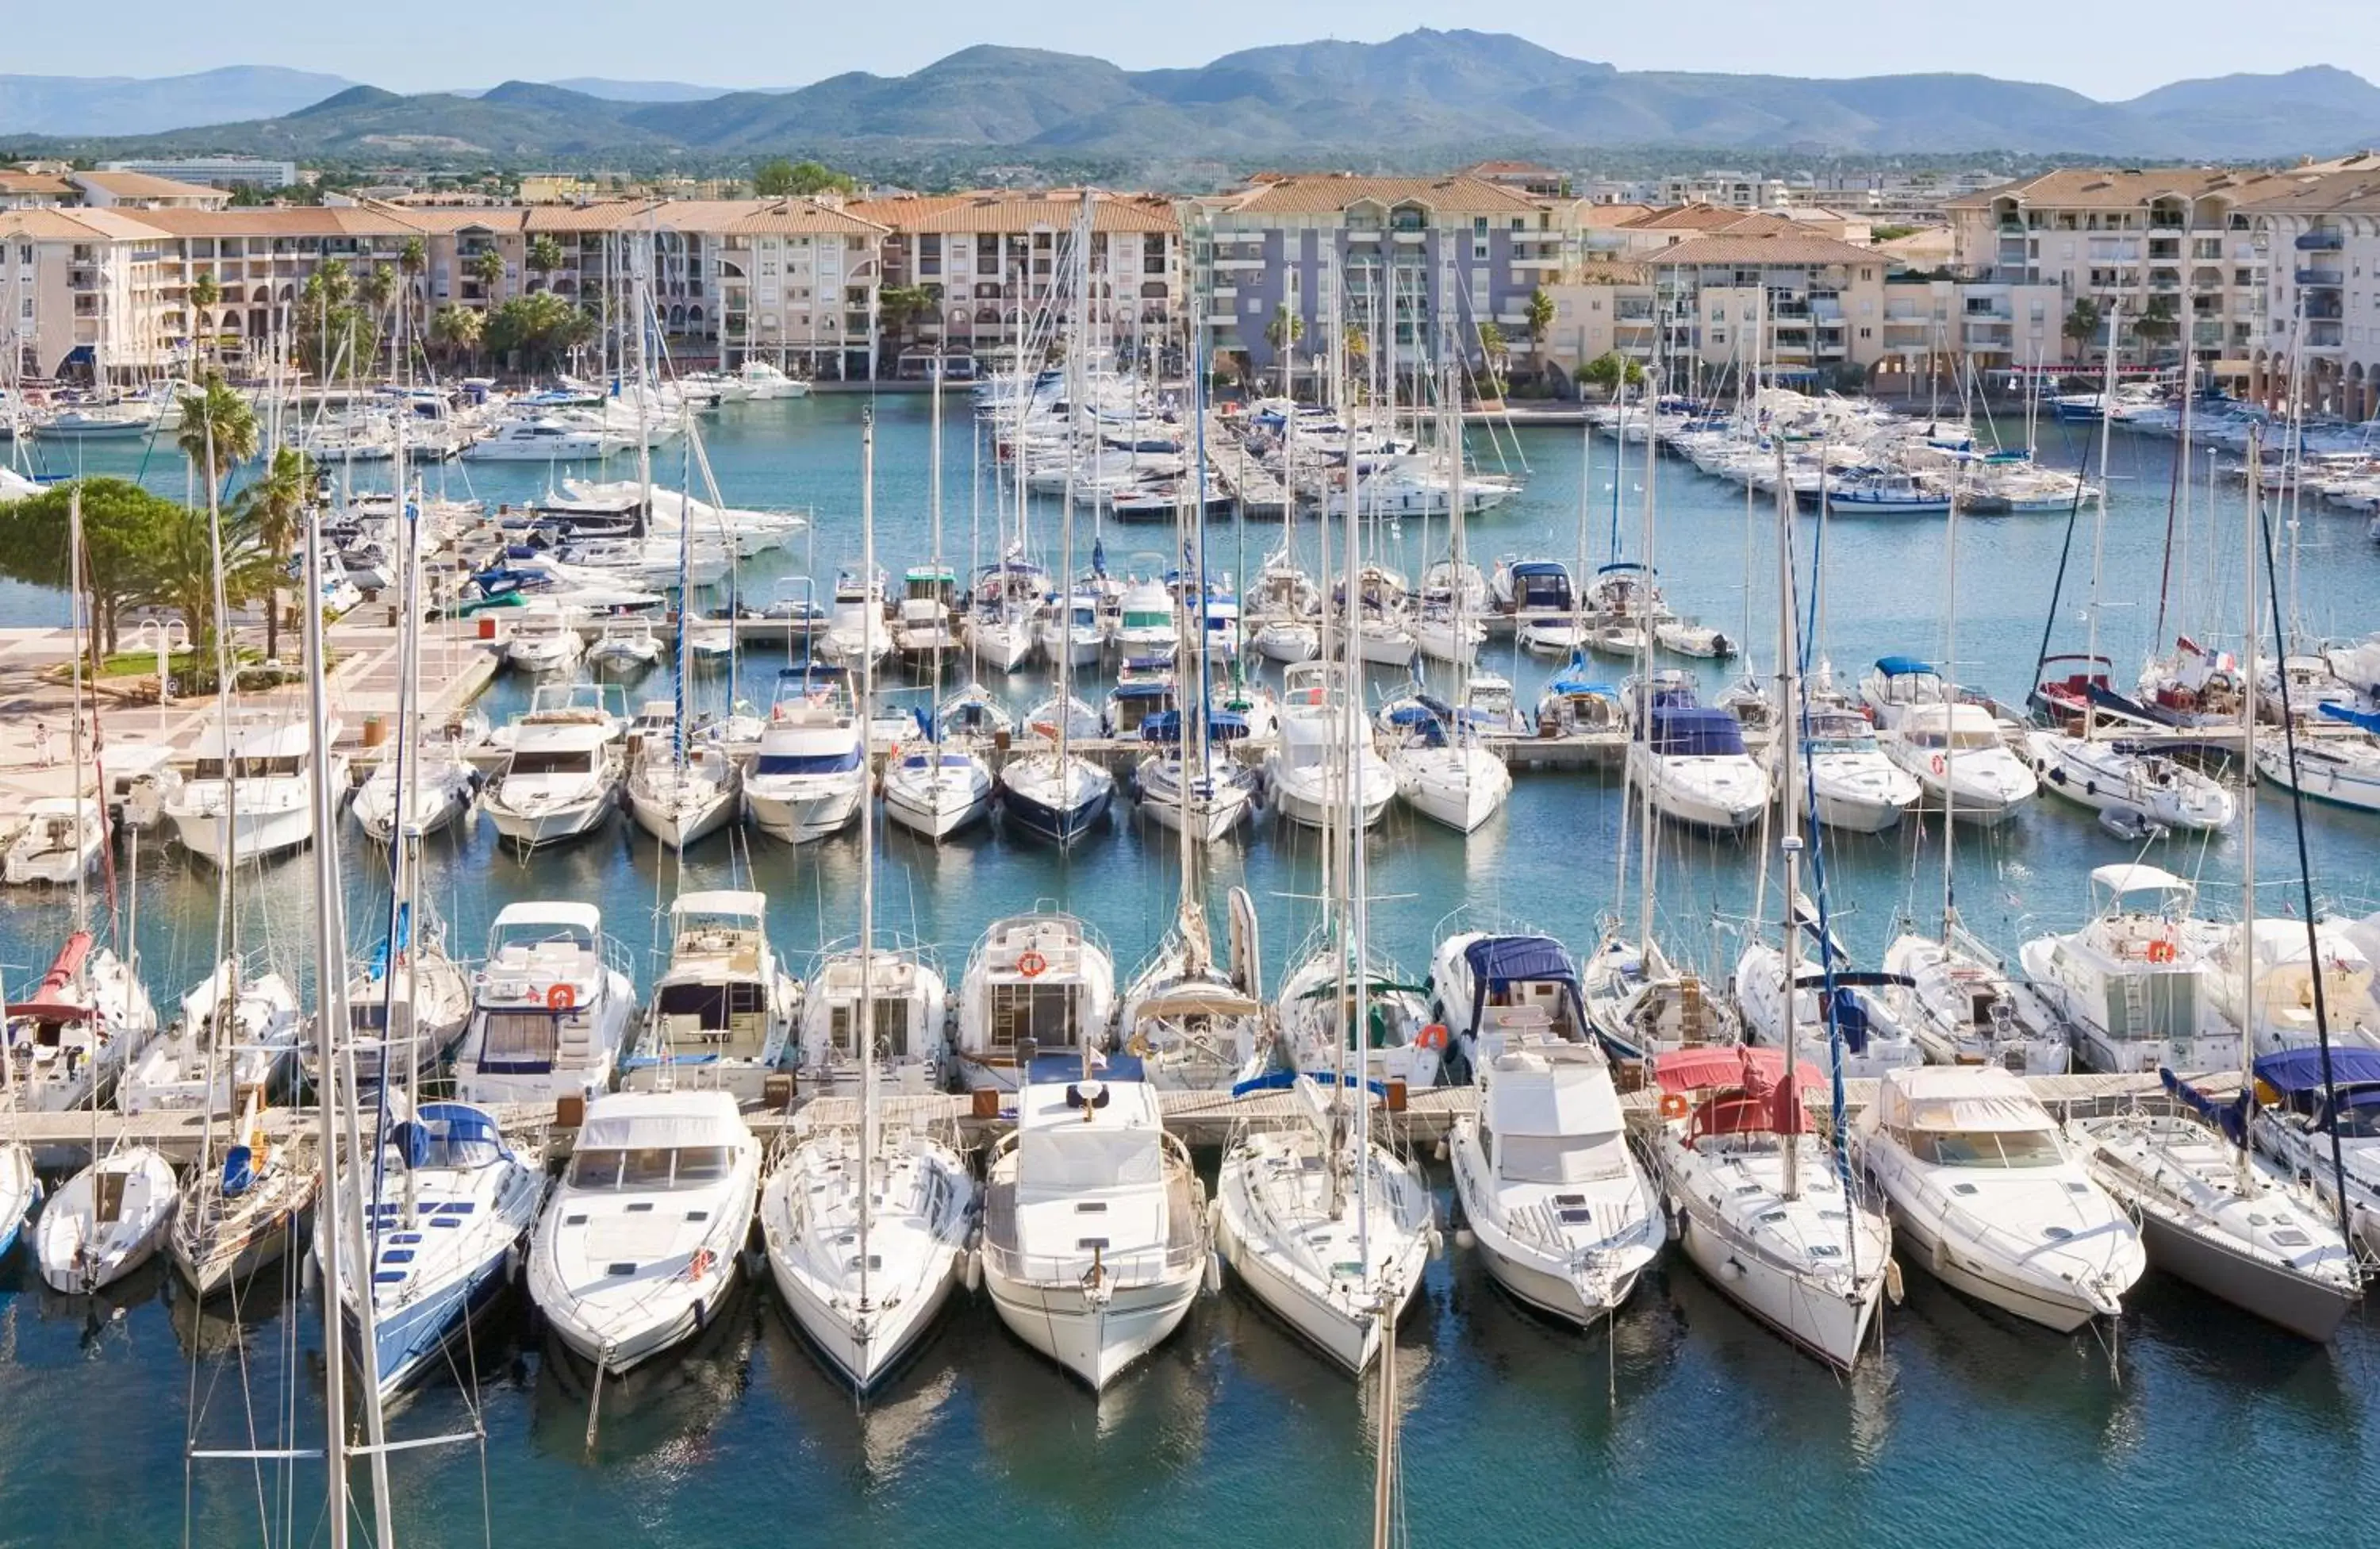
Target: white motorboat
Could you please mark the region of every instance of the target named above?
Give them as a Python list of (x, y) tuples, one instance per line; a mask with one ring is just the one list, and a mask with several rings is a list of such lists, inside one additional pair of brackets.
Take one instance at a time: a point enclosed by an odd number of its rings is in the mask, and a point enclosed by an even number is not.
[(1625, 754), (1628, 780), (1646, 792), (1655, 811), (1677, 823), (1726, 832), (1740, 832), (1756, 822), (1772, 799), (1768, 775), (1746, 750), (1741, 724), (1727, 711), (1697, 704), (1690, 678), (1665, 672), (1649, 684), (1636, 684), (1636, 725)]
[(823, 660), (855, 672), (864, 663), (880, 663), (892, 652), (892, 637), (884, 608), (885, 578), (880, 573), (865, 575), (847, 569), (838, 575), (826, 630), (818, 639), (818, 652)]
[(568, 1349), (606, 1374), (618, 1375), (692, 1337), (710, 1324), (736, 1280), (758, 1195), (760, 1149), (727, 1092), (705, 1090), (625, 1092), (596, 1097), (588, 1104), (567, 1168), (539, 1215), (528, 1259), (527, 1287), (547, 1327)]
[[(1176, 1330), (1210, 1271), (1207, 1201), (1185, 1146), (1164, 1128), (1157, 1097), (1135, 1061), (1121, 1055), (1098, 1066), (1077, 1053), (1037, 1057), (1017, 1093), (1017, 1128), (996, 1142), (988, 1159), (981, 1253), (983, 1280), (998, 1315), (1017, 1337), (1099, 1390)], [(1096, 1213), (1097, 1230), (1086, 1231), (1085, 1216)]]
[(681, 753), (666, 740), (647, 743), (629, 771), (625, 785), (626, 802), (637, 823), (670, 849), (682, 850), (736, 821), (742, 813), (742, 775), (733, 760), (718, 746), (697, 743)]
[(554, 462), (596, 460), (625, 452), (635, 444), (631, 437), (606, 430), (573, 425), (552, 418), (506, 421), (491, 434), (466, 446), (461, 455), (465, 460)]
[(1888, 757), (1917, 781), (1925, 792), (1921, 802), (1927, 811), (1949, 811), (1957, 819), (1988, 826), (2003, 821), (2039, 792), (2039, 782), (2031, 769), (2007, 745), (1998, 722), (1983, 706), (1961, 702), (1952, 704), (1917, 704), (1907, 707), (1879, 741)]
[(1566, 1322), (1585, 1326), (1611, 1317), (1658, 1256), (1667, 1235), (1658, 1197), (1628, 1148), (1623, 1118), (1608, 1064), (1598, 1048), (1512, 1033), (1493, 1041), (1474, 1072), (1479, 1093), (1476, 1112), (1458, 1116), (1448, 1141), (1462, 1225), (1469, 1230), (1490, 1274), (1518, 1299)]
[[(541, 1167), (514, 1153), (491, 1115), (465, 1102), (431, 1102), (416, 1105), (392, 1092), (387, 1116), (376, 1139), (377, 1164), (365, 1173), (372, 1182), (360, 1227), (370, 1273), (340, 1279), (348, 1351), (359, 1352), (358, 1307), (370, 1298), (378, 1370), (370, 1374), (384, 1400), (439, 1368), (468, 1360), (473, 1325), (514, 1281), (548, 1182)], [(318, 1263), (328, 1257), (327, 1212), (317, 1212), (314, 1250)]]
[[(2340, 921), (2317, 921), (2311, 944), (2305, 923), (2299, 920), (2260, 918), (2251, 925), (2234, 923), (2194, 933), (2207, 962), (2208, 1006), (2229, 1025), (2246, 1031), (2257, 1055), (2319, 1046), (2325, 1030), (2334, 1048), (2355, 1046), (2380, 1048), (2380, 994), (2375, 994), (2374, 963), (2356, 939), (2359, 930)], [(2249, 965), (2246, 935), (2253, 936), (2253, 966)], [(2316, 1018), (2317, 999), (2324, 1015)]]
[(604, 825), (619, 807), (623, 782), (622, 754), (606, 727), (579, 723), (524, 723), (516, 727), (510, 757), (485, 790), (481, 804), (500, 835), (525, 850), (591, 834)]
[(2240, 1065), (2240, 1031), (2224, 1023), (2208, 1004), (2208, 970), (2201, 945), (2212, 929), (2192, 920), (2195, 885), (2155, 866), (2114, 864), (2093, 871), (2094, 916), (2076, 933), (2037, 936), (2023, 943), (2019, 955), (2024, 975), (2065, 1026), (2080, 1067), (2117, 1074), (2168, 1068), (2186, 1073), (2232, 1069)]
[(1272, 805), (1288, 820), (1308, 827), (1323, 827), (1348, 809), (1347, 765), (1354, 762), (1355, 807), (1362, 826), (1368, 828), (1378, 822), (1397, 790), (1396, 774), (1367, 735), (1362, 738), (1351, 756), (1345, 735), (1347, 673), (1342, 665), (1314, 662), (1286, 669), (1277, 739), (1265, 762), (1265, 780)]
[(406, 837), (419, 839), (454, 824), (472, 809), (481, 784), (481, 775), (455, 741), (444, 738), (420, 741), (413, 751), (414, 766), (407, 770), (397, 757), (382, 757), (353, 798), (351, 811), (366, 835), (382, 845), (392, 843), (398, 831), (400, 808), (404, 810), (403, 832)]
[(947, 838), (989, 815), (996, 784), (990, 766), (978, 754), (956, 746), (929, 744), (909, 748), (887, 762), (882, 784), (885, 812), (890, 821), (932, 841)]
[(1106, 1048), (1114, 1017), (1116, 986), (1113, 959), (1097, 932), (1086, 922), (1050, 908), (993, 921), (977, 945), (963, 973), (957, 1025), (957, 1057), (967, 1087), (1014, 1090), (1022, 1076), (1021, 1063), (1036, 1053), (1076, 1056)]
[[(1883, 752), (1872, 725), (1860, 714), (1845, 705), (1813, 702), (1799, 731), (1802, 740), (1802, 771), (1809, 788), (1797, 794), (1820, 824), (1854, 833), (1882, 833), (1894, 827), (1923, 796), (1922, 785)], [(1782, 747), (1782, 736), (1794, 733), (1790, 726), (1771, 749)]]
[[(1042, 657), (1054, 664), (1062, 656), (1070, 665), (1077, 667), (1096, 665), (1103, 656), (1110, 636), (1100, 617), (1100, 597), (1093, 592), (1078, 590), (1066, 599), (1054, 603), (1034, 623)], [(1170, 638), (1162, 647), (1143, 643), (1124, 648), (1127, 657), (1170, 656), (1172, 647)], [(1163, 604), (1170, 608), (1170, 597)]]
[(78, 1172), (48, 1198), (35, 1224), (34, 1247), (42, 1277), (54, 1289), (67, 1295), (88, 1295), (112, 1285), (146, 1263), (164, 1242), (179, 1207), (179, 1184), (171, 1164), (154, 1148), (136, 1144), (115, 1152)]
[(2138, 1232), (2128, 1213), (2107, 1195), (2063, 1147), (2057, 1123), (2018, 1077), (1999, 1067), (1908, 1067), (1886, 1072), (1876, 1102), (1858, 1116), (1852, 1131), (1858, 1158), (1889, 1203), (1898, 1250), (1956, 1290), (2060, 1332), (2073, 1332), (2096, 1317), (2113, 1318), (2146, 1265)]
[(580, 609), (565, 604), (534, 604), (510, 610), (504, 651), (505, 663), (517, 670), (538, 675), (551, 675), (564, 673), (577, 665), (586, 649), (581, 628), (584, 616)]
[(770, 401), (795, 399), (808, 396), (810, 391), (810, 383), (790, 375), (775, 365), (764, 360), (747, 359), (730, 379), (740, 388), (744, 398), (752, 401)]
[[(2307, 1339), (2326, 1343), (2360, 1299), (2361, 1278), (2354, 1253), (2331, 1218), (2319, 1190), (2196, 1116), (2134, 1111), (2068, 1120), (2065, 1135), (2095, 1183), (2137, 1220), (2149, 1263)], [(2243, 1114), (2237, 1104), (2216, 1104), (2176, 1080), (2176, 1092), (2218, 1123), (2235, 1129)]]
[[(876, 945), (865, 966), (867, 995), (873, 1006), (873, 1054), (880, 1081), (896, 1092), (917, 1093), (941, 1090), (953, 1067), (948, 1033), (949, 988), (933, 957), (919, 947)], [(858, 1084), (862, 1054), (854, 1033), (862, 1020), (863, 962), (856, 942), (821, 952), (812, 966), (801, 1005), (794, 1045), (802, 1090), (849, 1092)]]
[(2003, 958), (1954, 922), (1944, 939), (1908, 932), (1891, 943), (1883, 960), (1886, 973), (1897, 980), (1884, 994), (1896, 1020), (1914, 1037), (1927, 1062), (1939, 1065), (1998, 1065), (2024, 1076), (2064, 1075), (2070, 1067), (2070, 1049), (2063, 1024), (2030, 983), (2010, 974)]
[(634, 677), (657, 665), (667, 652), (649, 619), (632, 616), (606, 619), (597, 639), (585, 650), (586, 661), (595, 672)]
[(484, 962), (474, 977), (473, 1010), (454, 1067), (455, 1094), (466, 1104), (550, 1103), (565, 1096), (593, 1097), (609, 1089), (637, 1010), (630, 977), (615, 965), (616, 948), (603, 931), (600, 910), (590, 903), (531, 901), (506, 905), (492, 923)]
[(1431, 1021), (1448, 1031), (1451, 1047), (1474, 1071), (1506, 1043), (1581, 1043), (1591, 1042), (1576, 965), (1561, 943), (1544, 933), (1463, 931), (1450, 934), (1438, 945), (1429, 977)]
[(781, 672), (777, 699), (753, 762), (745, 778), (745, 802), (752, 823), (764, 833), (787, 843), (800, 843), (824, 837), (847, 826), (860, 812), (869, 786), (867, 750), (844, 677), (809, 667)]
[(13, 885), (37, 884), (69, 885), (94, 870), (109, 834), (102, 804), (89, 797), (46, 797), (34, 799), (24, 810), (24, 825), (6, 847), (5, 860), (0, 861), (0, 880)]
[(640, 1033), (621, 1067), (622, 1085), (630, 1090), (723, 1090), (741, 1103), (761, 1102), (769, 1077), (786, 1065), (802, 998), (802, 984), (784, 970), (765, 930), (766, 896), (759, 892), (703, 891), (681, 893), (670, 908), (671, 946), (667, 965), (654, 983)]
[(1320, 1084), (1313, 1075), (1296, 1075), (1285, 1081), (1300, 1102), (1300, 1121), (1283, 1128), (1244, 1131), (1227, 1147), (1220, 1164), (1213, 1226), (1218, 1250), (1239, 1280), (1299, 1335), (1353, 1373), (1364, 1372), (1417, 1290), (1436, 1238), (1433, 1199), (1417, 1165), (1370, 1137), (1365, 1113), (1348, 1114), (1349, 1102), (1370, 1106), (1368, 1085)]
[(278, 1092), (293, 1072), (305, 1021), (290, 982), (276, 971), (250, 974), (241, 963), (227, 957), (184, 997), (176, 1024), (130, 1062), (117, 1089), (118, 1107), (128, 1116), (170, 1110), (233, 1115), (251, 1092)]
[(1641, 1061), (1665, 1052), (1742, 1043), (1742, 1025), (1736, 1010), (1723, 996), (1716, 995), (1696, 971), (1672, 964), (1656, 940), (1642, 945), (1608, 933), (1594, 954), (1581, 960), (1580, 993), (1589, 1027), (1612, 1059)]
[(1789, 1082), (1782, 1050), (1742, 1047), (1675, 1051), (1657, 1057), (1652, 1071), (1662, 1093), (1660, 1116), (1644, 1148), (1674, 1214), (1682, 1249), (1700, 1271), (1730, 1299), (1798, 1347), (1840, 1370), (1850, 1370), (1864, 1347), (1890, 1274), (1891, 1231), (1883, 1212), (1839, 1176), (1834, 1150), (1812, 1130), (1805, 1109), (1810, 1094), (1826, 1091), (1826, 1079), (1813, 1066), (1797, 1061)]
[[(309, 768), (314, 754), (304, 722), (253, 711), (210, 726), (196, 743), (192, 773), (164, 799), (163, 812), (173, 823), (176, 837), (187, 852), (219, 867), (235, 857), (241, 863), (259, 861), (305, 845), (313, 837)], [(346, 756), (334, 750), (327, 753), (334, 789), (347, 789)], [(328, 734), (335, 739), (340, 726), (334, 718)]]
[(2136, 812), (2167, 829), (2205, 831), (2228, 827), (2238, 811), (2231, 793), (2214, 779), (2167, 756), (2121, 738), (2097, 738), (2037, 728), (2027, 735), (2025, 750), (2038, 781), (2051, 793), (2095, 811), (2122, 810)]
[(135, 971), (110, 948), (96, 946), (91, 932), (79, 929), (68, 935), (56, 957), (26, 998), (6, 1005), (6, 1091), (0, 1093), (0, 1103), (27, 1112), (62, 1112), (105, 1101), (130, 1063), (144, 1053), (158, 1030), (155, 1011)]

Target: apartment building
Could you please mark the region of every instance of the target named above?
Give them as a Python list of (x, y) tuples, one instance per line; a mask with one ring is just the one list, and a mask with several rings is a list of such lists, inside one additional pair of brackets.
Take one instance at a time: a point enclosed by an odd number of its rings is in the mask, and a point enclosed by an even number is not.
[[(1061, 255), (1082, 214), (1083, 189), (1032, 191), (981, 190), (951, 195), (905, 195), (851, 202), (843, 213), (880, 226), (883, 286), (923, 289), (935, 304), (904, 332), (917, 349), (997, 358), (1007, 348), (1021, 319), (1051, 301), (1054, 287), (1067, 282)], [(1182, 345), (1188, 301), (1180, 220), (1169, 200), (1092, 190), (1089, 321), (1092, 346), (1135, 356)]]
[[(1215, 352), (1237, 351), (1258, 374), (1272, 369), (1286, 347), (1311, 354), (1325, 339), (1334, 296), (1346, 322), (1361, 323), (1401, 371), (1423, 366), (1441, 326), (1467, 343), (1491, 320), (1519, 349), (1532, 294), (1581, 260), (1579, 201), (1534, 195), (1512, 186), (1475, 177), (1382, 177), (1334, 175), (1269, 176), (1246, 190), (1194, 202), (1193, 258), (1209, 345)], [(1289, 330), (1274, 326), (1286, 307), (1294, 323)]]
[(133, 370), (165, 360), (182, 326), (166, 282), (173, 245), (160, 231), (110, 210), (22, 208), (0, 211), (0, 334), (16, 375), (35, 376), (79, 369), (97, 374)]
[(2096, 347), (2063, 336), (2062, 314), (2084, 298), (2138, 319), (2155, 308), (2168, 311), (2180, 328), (2173, 348), (2188, 347), (2206, 368), (2237, 371), (2259, 333), (2269, 272), (2244, 205), (2267, 191), (2265, 175), (2228, 168), (2062, 169), (1947, 201), (1960, 272), (1975, 279), (2024, 287), (2056, 286), (2061, 298), (2061, 330), (2054, 332), (2044, 363), (2077, 363), (2092, 358)]
[(2294, 381), (2311, 409), (2361, 421), (2380, 418), (2380, 153), (2367, 152), (2266, 176), (2237, 208), (2249, 223), (2257, 247), (2269, 256), (2271, 285), (2263, 325), (2248, 355), (2248, 393), (2277, 407), (2289, 400)]
[(62, 175), (15, 168), (0, 168), (0, 209), (52, 207), (77, 202), (76, 189)]
[(300, 180), (295, 162), (233, 155), (185, 158), (141, 158), (113, 160), (102, 164), (103, 172), (138, 174), (219, 189), (249, 186), (265, 189), (294, 188)]
[(224, 189), (194, 184), (137, 171), (75, 171), (66, 175), (79, 195), (78, 202), (88, 207), (150, 210), (167, 209), (219, 210), (230, 203), (231, 194)]

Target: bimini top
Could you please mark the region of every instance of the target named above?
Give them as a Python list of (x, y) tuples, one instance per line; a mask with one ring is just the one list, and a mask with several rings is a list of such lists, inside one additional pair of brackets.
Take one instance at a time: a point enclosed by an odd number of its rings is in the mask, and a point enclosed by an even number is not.
[[(2319, 1048), (2308, 1047), (2283, 1051), (2257, 1058), (2252, 1067), (2257, 1082), (2285, 1096), (2323, 1090), (2325, 1084), (2323, 1054)], [(2331, 1079), (2338, 1086), (2380, 1084), (2380, 1050), (2355, 1046), (2334, 1046), (2329, 1055)]]
[[(1747, 1087), (1756, 1081), (1773, 1085), (1781, 1079), (1784, 1064), (1784, 1052), (1774, 1047), (1749, 1045), (1710, 1045), (1694, 1048), (1683, 1048), (1658, 1055), (1652, 1074), (1663, 1091), (1682, 1094), (1704, 1090)], [(1825, 1090), (1828, 1079), (1818, 1068), (1807, 1061), (1796, 1061), (1796, 1081), (1805, 1092)]]
[(582, 932), (591, 938), (601, 933), (601, 910), (596, 905), (571, 901), (535, 900), (514, 903), (504, 908), (492, 923), (492, 932), (507, 932), (516, 928), (545, 926), (565, 926)]
[(2316, 708), (2320, 715), (2357, 726), (2368, 732), (2380, 733), (2380, 713), (2363, 712), (2326, 701), (2318, 704)]
[(2020, 1078), (1999, 1066), (1920, 1067), (1888, 1070), (1878, 1088), (1880, 1122), (1890, 1128), (1963, 1132), (1991, 1131), (2012, 1132), (2055, 1130), (2055, 1122)]
[(1474, 980), (1470, 1015), (1472, 1027), (1479, 1027), (1488, 994), (1520, 983), (1552, 982), (1562, 986), (1575, 1027), (1586, 1026), (1574, 962), (1560, 943), (1548, 936), (1535, 934), (1482, 936), (1464, 946), (1463, 956)]
[(2188, 896), (2194, 893), (2194, 884), (2156, 866), (2135, 863), (2114, 863), (2095, 868), (2089, 876), (2093, 886), (2107, 895), (2111, 900), (2140, 893), (2178, 894)]
[(1555, 560), (1523, 560), (1514, 562), (1510, 567), (1510, 574), (1515, 577), (1535, 577), (1560, 576), (1567, 579), (1568, 568), (1562, 562)]
[(673, 902), (672, 914), (680, 918), (704, 915), (759, 921), (763, 917), (766, 906), (766, 894), (756, 891), (711, 890), (682, 894)]
[(1667, 756), (1741, 756), (1746, 753), (1740, 723), (1729, 712), (1715, 708), (1655, 706), (1651, 712), (1648, 742), (1653, 752)]
[(1649, 567), (1639, 562), (1626, 561), (1613, 561), (1598, 567), (1596, 573), (1601, 575), (1619, 573), (1652, 573)]
[[(246, 761), (303, 758), (310, 751), (311, 739), (306, 721), (273, 716), (237, 715), (228, 726), (220, 721), (208, 725), (193, 749), (193, 757), (200, 761), (221, 761), (232, 757)], [(338, 735), (338, 723), (334, 719), (330, 730), (334, 741)]]
[(1939, 676), (1937, 667), (1918, 658), (1900, 655), (1888, 655), (1877, 659), (1875, 666), (1888, 677), (1916, 675)]

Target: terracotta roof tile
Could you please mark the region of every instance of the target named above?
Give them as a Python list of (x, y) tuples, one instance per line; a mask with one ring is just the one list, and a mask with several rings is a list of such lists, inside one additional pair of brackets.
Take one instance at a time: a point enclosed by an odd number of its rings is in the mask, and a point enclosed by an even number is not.
[(1354, 202), (1368, 201), (1388, 205), (1412, 203), (1467, 213), (1534, 213), (1541, 208), (1540, 202), (1520, 190), (1483, 179), (1460, 176), (1439, 177), (1385, 177), (1340, 174), (1289, 175), (1264, 183), (1232, 201), (1226, 208), (1241, 213), (1291, 214), (1339, 213)]
[[(952, 195), (909, 196), (855, 202), (846, 211), (903, 233), (987, 234), (1072, 227), (1080, 211), (1080, 190), (1050, 189), (1028, 191), (982, 190)], [(1174, 232), (1180, 224), (1170, 200), (1095, 192), (1093, 206), (1094, 233)]]
[(1716, 235), (1694, 238), (1644, 256), (1644, 262), (1656, 267), (1706, 264), (1772, 265), (1839, 264), (1884, 262), (1874, 250), (1811, 233), (1788, 231), (1763, 235)]
[(100, 190), (118, 199), (183, 198), (208, 198), (226, 200), (231, 196), (227, 190), (137, 172), (124, 171), (93, 171), (74, 173), (71, 179), (79, 186)]

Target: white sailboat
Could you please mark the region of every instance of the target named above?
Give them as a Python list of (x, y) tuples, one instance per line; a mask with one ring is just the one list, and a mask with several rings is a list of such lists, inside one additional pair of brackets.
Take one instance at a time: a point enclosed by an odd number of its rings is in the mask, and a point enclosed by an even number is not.
[(164, 1242), (179, 1206), (179, 1184), (171, 1164), (153, 1147), (135, 1145), (116, 1150), (77, 1173), (49, 1197), (35, 1224), (34, 1248), (41, 1275), (50, 1287), (67, 1295), (89, 1295), (113, 1284), (146, 1263)]
[(565, 1172), (539, 1215), (528, 1255), (526, 1286), (549, 1331), (569, 1350), (604, 1374), (619, 1375), (693, 1337), (710, 1324), (736, 1282), (755, 1208), (761, 1151), (730, 1093), (711, 1090), (615, 1093), (589, 1103)]
[(309, 1144), (277, 1145), (268, 1139), (260, 1123), (262, 1092), (250, 1088), (215, 1168), (206, 1166), (216, 1159), (210, 1144), (200, 1169), (188, 1184), (167, 1238), (171, 1257), (186, 1282), (201, 1299), (243, 1285), (259, 1270), (279, 1262), (302, 1241), (320, 1185), (322, 1172)]

